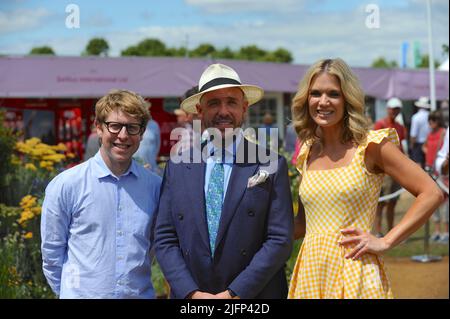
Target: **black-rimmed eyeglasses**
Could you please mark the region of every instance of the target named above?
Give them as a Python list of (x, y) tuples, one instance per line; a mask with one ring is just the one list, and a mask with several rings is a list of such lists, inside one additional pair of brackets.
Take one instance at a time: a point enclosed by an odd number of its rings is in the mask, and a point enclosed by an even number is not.
[(129, 124), (122, 123), (116, 122), (104, 122), (108, 130), (111, 134), (117, 134), (121, 131), (124, 126), (126, 127), (126, 130), (129, 135), (137, 135), (141, 133), (143, 126), (140, 124), (133, 123)]

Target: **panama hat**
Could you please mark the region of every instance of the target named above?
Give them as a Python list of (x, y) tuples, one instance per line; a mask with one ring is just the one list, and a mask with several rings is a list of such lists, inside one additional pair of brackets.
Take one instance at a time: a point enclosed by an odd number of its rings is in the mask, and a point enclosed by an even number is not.
[(174, 114), (178, 116), (182, 115), (186, 115), (186, 112), (182, 109), (179, 108), (174, 110)]
[(428, 97), (421, 97), (413, 104), (416, 106), (421, 108), (425, 108), (427, 109), (431, 108), (430, 102)]
[(394, 98), (390, 98), (387, 102), (387, 108), (402, 108), (402, 103), (400, 99), (393, 97)]
[(235, 87), (240, 88), (244, 93), (250, 106), (262, 99), (264, 92), (262, 88), (252, 85), (242, 84), (238, 74), (235, 70), (228, 66), (221, 64), (212, 64), (203, 72), (198, 83), (199, 93), (193, 95), (185, 99), (181, 104), (182, 109), (189, 113), (197, 113), (196, 105), (200, 102), (201, 97), (206, 93), (212, 91), (226, 88)]

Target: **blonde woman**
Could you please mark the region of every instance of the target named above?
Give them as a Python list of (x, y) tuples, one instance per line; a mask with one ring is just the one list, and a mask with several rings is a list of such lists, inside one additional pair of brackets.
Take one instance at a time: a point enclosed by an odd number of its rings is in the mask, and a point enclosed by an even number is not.
[[(404, 240), (418, 229), (424, 223), (443, 200), (443, 195), (430, 177), (418, 166), (404, 155), (397, 146), (399, 142), (395, 129), (384, 129), (370, 132), (364, 113), (364, 94), (356, 77), (342, 59), (328, 59), (316, 62), (306, 73), (293, 100), (292, 110), (295, 128), (300, 140), (304, 141), (297, 160), (297, 166), (301, 180), (299, 191), (299, 212), (295, 220), (295, 239), (305, 236), (290, 282), (289, 298), (392, 298), (393, 294), (384, 267), (381, 255)], [(381, 239), (370, 234), (384, 174), (388, 174), (417, 198), (398, 224)]]

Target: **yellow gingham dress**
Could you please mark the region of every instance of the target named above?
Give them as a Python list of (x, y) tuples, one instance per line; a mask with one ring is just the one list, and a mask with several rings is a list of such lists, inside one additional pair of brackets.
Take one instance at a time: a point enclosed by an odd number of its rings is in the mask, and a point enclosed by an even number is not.
[(288, 298), (333, 298), (337, 299), (348, 298), (393, 298), (389, 281), (386, 274), (382, 257), (372, 254), (365, 254), (355, 260), (345, 259), (344, 255), (351, 251), (351, 247), (345, 248), (337, 243), (343, 238), (339, 230), (349, 227), (357, 227), (367, 232), (371, 231), (384, 174), (372, 174), (365, 168), (364, 159), (366, 147), (370, 143), (380, 143), (385, 138), (399, 146), (398, 136), (395, 129), (390, 128), (374, 131), (370, 131), (364, 144), (359, 145), (351, 162), (348, 166), (325, 170), (307, 171), (306, 166), (310, 145), (303, 144), (298, 157), (297, 168), (302, 176), (299, 192), (305, 210), (306, 220), (306, 234), (299, 252), (290, 283)]

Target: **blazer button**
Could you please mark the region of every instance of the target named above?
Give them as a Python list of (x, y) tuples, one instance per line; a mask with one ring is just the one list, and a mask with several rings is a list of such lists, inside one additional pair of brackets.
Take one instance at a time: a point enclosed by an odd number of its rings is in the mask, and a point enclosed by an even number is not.
[(246, 256), (247, 254), (247, 253), (245, 249), (241, 249), (241, 254), (242, 256)]
[(186, 250), (185, 253), (186, 256), (190, 255), (189, 254), (189, 250)]
[(252, 211), (249, 211), (248, 214), (248, 215), (252, 217), (256, 214)]
[(180, 221), (183, 220), (184, 217), (181, 213), (180, 215), (179, 213), (178, 218)]

